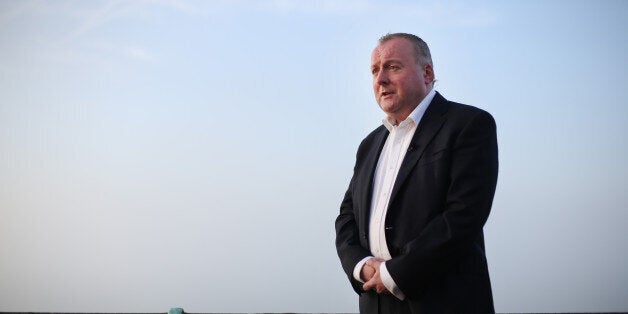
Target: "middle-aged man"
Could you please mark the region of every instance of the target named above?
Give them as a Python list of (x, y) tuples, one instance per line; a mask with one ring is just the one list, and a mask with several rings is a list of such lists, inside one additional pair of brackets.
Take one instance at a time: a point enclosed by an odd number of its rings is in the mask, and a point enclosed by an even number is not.
[(484, 248), (483, 227), (489, 215), (496, 186), (498, 167), (495, 121), (490, 114), (477, 108), (448, 101), (433, 89), (435, 75), (428, 45), (416, 35), (397, 33), (383, 36), (372, 53), (371, 68), (375, 98), (386, 115), (382, 125), (367, 136), (358, 148), (353, 175), (336, 219), (336, 246), (343, 268), (359, 298), (360, 313), (494, 313), (492, 294)]

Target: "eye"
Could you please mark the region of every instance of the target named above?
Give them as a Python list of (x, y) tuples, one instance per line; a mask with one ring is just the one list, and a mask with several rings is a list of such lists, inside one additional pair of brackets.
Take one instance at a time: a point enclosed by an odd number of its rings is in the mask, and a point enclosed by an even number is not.
[(388, 65), (387, 68), (389, 70), (396, 71), (400, 69), (401, 68), (397, 65)]
[(372, 68), (371, 71), (372, 75), (376, 75), (379, 71), (379, 69), (377, 68)]

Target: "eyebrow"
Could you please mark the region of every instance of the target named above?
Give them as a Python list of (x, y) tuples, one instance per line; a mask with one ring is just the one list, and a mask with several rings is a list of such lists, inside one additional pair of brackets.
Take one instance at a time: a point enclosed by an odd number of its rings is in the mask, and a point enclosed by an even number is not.
[(398, 63), (402, 63), (401, 59), (395, 58), (393, 59), (384, 59), (383, 62), (385, 64), (394, 62)]
[[(392, 59), (390, 60), (384, 60), (384, 62), (382, 63), (385, 67), (385, 65), (394, 64), (404, 64), (398, 59)], [(373, 64), (371, 65), (371, 69), (373, 69), (377, 67), (379, 67), (379, 63), (375, 64)]]

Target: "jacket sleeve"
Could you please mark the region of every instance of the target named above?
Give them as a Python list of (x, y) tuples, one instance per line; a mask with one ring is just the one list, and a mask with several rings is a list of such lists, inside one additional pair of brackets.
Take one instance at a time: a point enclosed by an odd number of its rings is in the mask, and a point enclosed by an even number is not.
[(340, 208), (340, 212), (335, 221), (336, 239), (336, 247), (343, 269), (355, 291), (359, 294), (363, 291), (362, 284), (353, 278), (353, 271), (357, 263), (371, 254), (362, 243), (366, 244), (366, 234), (359, 231), (358, 214), (353, 198), (354, 192), (354, 188), (358, 170), (358, 164), (360, 153), (360, 149), (358, 149), (358, 157), (354, 169), (354, 173), (343, 199)]

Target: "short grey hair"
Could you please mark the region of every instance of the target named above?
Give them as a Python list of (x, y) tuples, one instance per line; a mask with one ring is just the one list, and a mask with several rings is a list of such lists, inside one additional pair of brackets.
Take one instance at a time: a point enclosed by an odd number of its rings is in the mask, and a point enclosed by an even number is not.
[(428, 64), (433, 68), (433, 64), (430, 51), (428, 46), (426, 42), (419, 37), (415, 35), (406, 33), (389, 33), (379, 38), (379, 43), (380, 45), (390, 40), (397, 38), (404, 38), (408, 40), (413, 44), (415, 52), (415, 57), (417, 64), (422, 66)]

